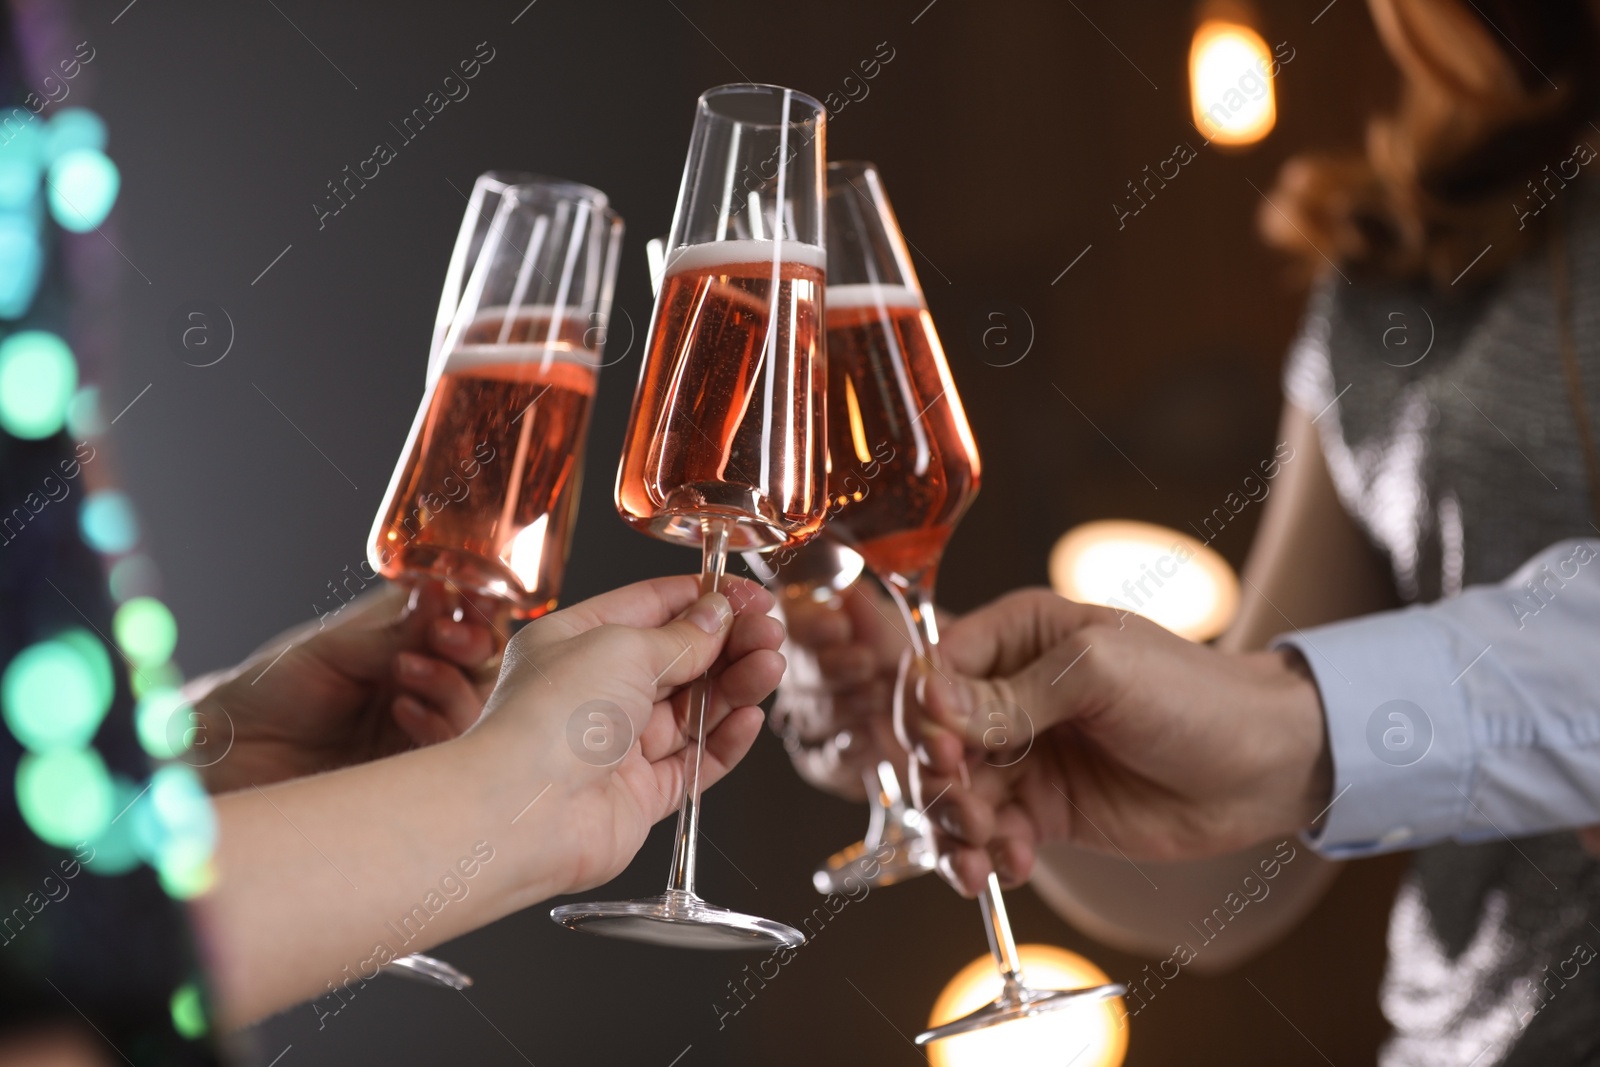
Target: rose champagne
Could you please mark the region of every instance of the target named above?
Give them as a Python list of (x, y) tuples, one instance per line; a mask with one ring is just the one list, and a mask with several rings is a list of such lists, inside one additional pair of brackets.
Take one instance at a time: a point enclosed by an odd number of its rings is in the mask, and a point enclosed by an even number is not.
[(825, 257), (820, 247), (792, 242), (729, 240), (678, 249), (668, 262), (617, 482), (617, 504), (624, 519), (642, 531), (667, 540), (698, 545), (704, 517), (730, 519), (729, 550), (765, 550), (808, 538), (820, 527), (826, 508), (825, 394), (827, 379), (821, 337)]
[(598, 357), (585, 346), (586, 323), (571, 315), (554, 324), (549, 310), (531, 309), (508, 318), (503, 309), (487, 309), (475, 318), (448, 356), (429, 403), (413, 428), (405, 460), (389, 493), (390, 504), (376, 529), (371, 552), (383, 575), (425, 574), (506, 599), (517, 617), (532, 618), (551, 610), (557, 603), (581, 481), (582, 449), (596, 384)]

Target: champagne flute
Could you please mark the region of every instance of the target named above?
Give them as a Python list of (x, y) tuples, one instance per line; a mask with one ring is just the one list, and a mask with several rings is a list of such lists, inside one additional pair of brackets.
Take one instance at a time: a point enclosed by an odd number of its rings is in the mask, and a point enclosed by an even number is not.
[[(617, 504), (624, 521), (653, 537), (703, 548), (702, 590), (714, 591), (723, 577), (727, 551), (768, 551), (813, 535), (824, 518), (826, 503), (825, 366), (821, 318), (826, 268), (822, 203), (825, 113), (820, 103), (790, 88), (738, 83), (709, 90), (700, 96), (644, 363), (617, 480)], [(711, 680), (705, 675), (691, 687), (687, 714), (692, 731), (668, 886), (662, 895), (639, 900), (570, 904), (552, 910), (552, 919), (574, 929), (660, 944), (712, 949), (766, 949), (803, 944), (804, 934), (788, 925), (710, 905), (695, 892), (701, 758)]]
[[(390, 579), (429, 577), (503, 601), (515, 617), (534, 618), (556, 607), (576, 511), (582, 455), (605, 331), (597, 328), (609, 311), (622, 226), (603, 193), (575, 183), (542, 178), (525, 184), (478, 183), (450, 270), (456, 280), (471, 267), (449, 325), (434, 347), (428, 387), (371, 533), (368, 558)], [(440, 316), (451, 299), (449, 277)]]
[[(893, 764), (885, 760), (863, 771), (864, 786), (871, 801), (868, 831), (863, 840), (834, 855), (813, 874), (813, 885), (822, 894), (849, 889), (845, 879), (853, 876), (877, 888), (933, 869), (935, 861), (930, 841), (921, 828), (921, 813), (907, 809)], [(865, 569), (861, 555), (826, 535), (826, 527), (823, 534), (801, 544), (788, 546), (767, 556), (755, 550), (741, 553), (748, 567), (765, 585), (777, 592), (781, 601), (806, 597), (822, 604), (832, 600), (855, 583)], [(646, 252), (653, 294), (658, 295), (666, 263), (667, 237), (648, 240)], [(875, 862), (875, 855), (885, 842), (895, 847), (890, 859)], [(791, 681), (798, 668), (792, 660), (788, 669)]]
[[(864, 561), (854, 551), (822, 535), (799, 544), (792, 544), (768, 555), (753, 550), (742, 552), (744, 561), (758, 579), (784, 597), (807, 597), (823, 603), (849, 588), (864, 571)], [(663, 236), (646, 241), (646, 253), (653, 296), (658, 296), (666, 262), (667, 237)]]
[[(946, 542), (978, 491), (981, 478), (979, 454), (904, 241), (876, 168), (870, 163), (842, 162), (829, 165), (827, 192), (829, 275), (826, 322), (831, 374), (829, 380), (831, 488), (844, 470), (854, 469), (858, 482), (828, 523), (828, 535), (857, 550), (904, 613), (914, 651), (924, 669), (939, 674), (938, 632), (934, 606), (935, 578)], [(917, 1035), (918, 1044), (1123, 993), (1121, 985), (1074, 990), (1035, 989), (1024, 981), (997, 877), (993, 873), (979, 899), (989, 946), (1005, 983), (1000, 997), (971, 1014)], [(903, 700), (904, 678), (895, 699)]]
[[(581, 455), (603, 333), (590, 327), (608, 314), (622, 221), (609, 211), (605, 194), (585, 186), (521, 173), (492, 171), (477, 178), (450, 260), (430, 348), (425, 395), (376, 519), (367, 552), (375, 569), (392, 580), (435, 576), (506, 601), (512, 614), (530, 617), (554, 607), (576, 505)], [(411, 953), (387, 963), (390, 973), (460, 990), (473, 984), (471, 978), (442, 960)]]

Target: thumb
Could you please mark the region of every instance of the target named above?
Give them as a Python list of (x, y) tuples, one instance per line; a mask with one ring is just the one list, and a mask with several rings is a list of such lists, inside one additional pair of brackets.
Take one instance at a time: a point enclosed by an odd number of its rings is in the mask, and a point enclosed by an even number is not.
[(658, 689), (671, 690), (682, 686), (705, 672), (715, 661), (730, 633), (734, 612), (728, 598), (720, 593), (709, 593), (703, 595), (671, 621), (659, 627), (638, 630), (643, 646), (641, 662)]
[(1056, 643), (1014, 674), (986, 679), (971, 679), (948, 669), (926, 671), (911, 690), (916, 699), (906, 701), (907, 741), (922, 743), (936, 769), (956, 755), (952, 738), (958, 741), (962, 751), (984, 750), (986, 763), (1004, 767), (1020, 760), (1029, 751), (1037, 734), (1078, 717), (1091, 684), (1093, 646), (1081, 636), (1073, 636)]
[(955, 774), (964, 754), (976, 750), (1003, 747), (1026, 717), (1013, 710), (1018, 708), (1008, 678), (976, 679), (928, 664), (908, 678), (897, 700), (897, 725), (903, 733), (902, 743), (931, 769), (948, 774)]

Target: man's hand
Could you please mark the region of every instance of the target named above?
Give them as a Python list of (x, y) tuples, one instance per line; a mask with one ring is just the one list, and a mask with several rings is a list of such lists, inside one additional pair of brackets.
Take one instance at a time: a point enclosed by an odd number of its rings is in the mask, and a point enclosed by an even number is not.
[(193, 680), (183, 692), (193, 706), (197, 735), (226, 753), (208, 765), (198, 746), (188, 758), (198, 766), (209, 790), (215, 793), (285, 780), (369, 760), (456, 736), (477, 721), (492, 683), (505, 637), (505, 620), (491, 601), (478, 602), (430, 581), (409, 590), (393, 584), (355, 601), (326, 629), (310, 624), (279, 636), (235, 669)]
[[(1187, 641), (1140, 617), (1065, 600), (1045, 590), (1011, 593), (946, 628), (942, 673), (920, 673), (901, 707), (903, 741), (915, 752), (914, 789), (918, 804), (929, 803), (943, 875), (962, 892), (976, 894), (992, 868), (1007, 885), (1027, 880), (1038, 841), (1061, 840), (1086, 848), (1160, 860), (1200, 859), (1305, 827), (1327, 803), (1332, 777), (1319, 695), (1308, 671), (1290, 651), (1227, 655)], [(996, 766), (982, 745), (984, 732), (1003, 722), (1011, 752), (1031, 738), (1031, 749), (1009, 766)]]
[(904, 774), (907, 756), (892, 732), (892, 704), (899, 658), (910, 646), (901, 612), (865, 576), (826, 605), (804, 598), (787, 598), (781, 604), (788, 630), (783, 650), (789, 664), (774, 705), (773, 720), (801, 777), (820, 789), (852, 799), (865, 799), (863, 773), (887, 757)]

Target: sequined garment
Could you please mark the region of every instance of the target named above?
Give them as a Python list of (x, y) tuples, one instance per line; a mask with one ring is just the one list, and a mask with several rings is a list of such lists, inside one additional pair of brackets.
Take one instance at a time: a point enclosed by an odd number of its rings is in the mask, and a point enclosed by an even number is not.
[[(1563, 371), (1549, 250), (1541, 245), (1485, 287), (1472, 287), (1472, 271), (1443, 292), (1425, 285), (1328, 278), (1314, 295), (1286, 371), (1286, 392), (1294, 404), (1317, 415), (1323, 449), (1341, 501), (1392, 564), (1395, 585), (1407, 601), (1426, 602), (1458, 593), (1463, 586), (1501, 581), (1537, 551), (1562, 538), (1596, 536), (1582, 453)], [(1379, 995), (1394, 1032), (1379, 1057), (1383, 1067), (1600, 1064), (1600, 863), (1583, 851), (1572, 832), (1476, 845), (1443, 844), (1419, 851), (1397, 897), (1390, 921), (1388, 969)], [(1576, 185), (1563, 192), (1575, 335), (1591, 425), (1600, 427), (1600, 195)]]

